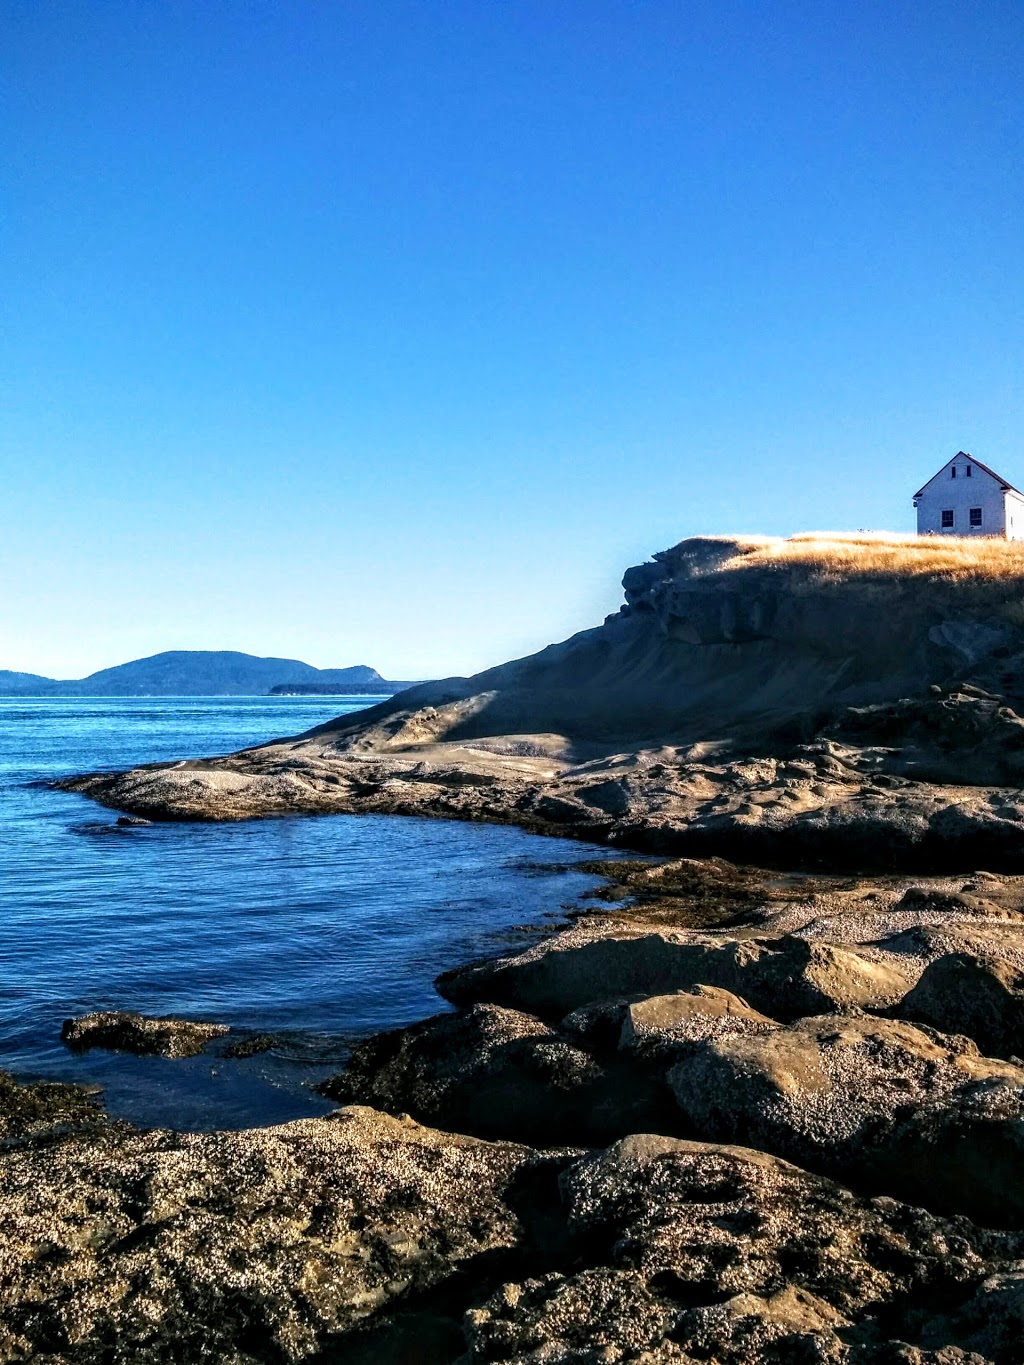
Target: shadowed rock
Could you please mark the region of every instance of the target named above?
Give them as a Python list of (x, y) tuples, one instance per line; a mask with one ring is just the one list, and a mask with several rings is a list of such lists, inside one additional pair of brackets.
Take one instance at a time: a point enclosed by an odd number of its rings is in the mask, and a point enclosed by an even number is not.
[(97, 1099), (99, 1087), (51, 1082), (19, 1083), (4, 1071), (0, 1071), (0, 1143), (9, 1144), (19, 1140), (69, 1132), (81, 1128), (89, 1129), (106, 1123), (107, 1119)]
[(934, 1345), (952, 1339), (958, 1340), (968, 1350), (980, 1352), (980, 1359), (1010, 1362), (1021, 1357), (1024, 1340), (1024, 1276), (1019, 1267), (1010, 1272), (997, 1274), (987, 1279), (961, 1307), (940, 1320), (927, 1324), (922, 1334), (924, 1345)]
[(955, 952), (939, 958), (928, 965), (917, 984), (900, 1003), (894, 1012), (901, 1018), (923, 1022), (943, 1031), (969, 1035), (987, 1054), (1006, 1057), (1024, 1055), (1024, 972), (995, 957)]
[(198, 1055), (211, 1039), (230, 1032), (226, 1025), (161, 1018), (148, 1018), (136, 1013), (117, 1011), (103, 1011), (65, 1020), (60, 1035), (70, 1049), (81, 1051), (97, 1048), (170, 1058), (184, 1058)]
[(3, 1153), (0, 1186), (0, 1359), (140, 1365), (207, 1360), (223, 1365), (301, 1361), (328, 1349), (330, 1359), (346, 1360), (345, 1333), (404, 1297), (423, 1293), (474, 1265), (531, 1243), (531, 1233), (516, 1209), (532, 1207), (524, 1190), (552, 1164), (523, 1148), (443, 1134), (363, 1109), (347, 1109), (326, 1120), (306, 1120), (271, 1129), (209, 1134), (122, 1133), (103, 1139), (69, 1138), (54, 1146)]
[(547, 1147), (562, 1143), (597, 1144), (654, 1123), (679, 1122), (660, 1077), (617, 1062), (599, 1063), (589, 1053), (562, 1038), (536, 1018), (504, 1008), (479, 1004), (460, 1014), (439, 1015), (409, 1028), (375, 1035), (354, 1048), (346, 1071), (319, 1086), (321, 1093), (340, 1102), (370, 1104), (393, 1113), (408, 1112), (420, 1121), (488, 1138), (501, 1137)]

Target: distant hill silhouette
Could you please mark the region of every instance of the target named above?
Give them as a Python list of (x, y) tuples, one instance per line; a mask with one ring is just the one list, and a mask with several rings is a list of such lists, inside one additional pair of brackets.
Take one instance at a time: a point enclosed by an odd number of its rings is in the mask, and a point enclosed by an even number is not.
[(54, 681), (41, 675), (7, 670), (0, 670), (0, 693), (11, 692), (20, 692), (24, 690), (35, 690), (39, 687), (47, 687)]
[(130, 696), (219, 695), (262, 695), (281, 684), (331, 686), (332, 690), (352, 686), (364, 695), (379, 684), (381, 695), (398, 690), (398, 685), (388, 683), (376, 670), (364, 664), (337, 669), (319, 669), (297, 660), (259, 657), (236, 651), (168, 651), (98, 671), (80, 680), (55, 680), (32, 674), (0, 670), (0, 695)]

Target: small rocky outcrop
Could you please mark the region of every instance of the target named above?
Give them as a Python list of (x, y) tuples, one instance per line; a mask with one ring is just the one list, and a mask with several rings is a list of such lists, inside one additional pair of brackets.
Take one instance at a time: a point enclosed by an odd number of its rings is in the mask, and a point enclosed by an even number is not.
[(89, 1130), (106, 1124), (108, 1120), (98, 1099), (99, 1087), (51, 1082), (22, 1083), (15, 1080), (8, 1072), (0, 1071), (0, 1148), (13, 1145), (21, 1141), (63, 1134), (82, 1129)]
[(671, 1056), (683, 1046), (704, 1042), (717, 1037), (763, 1033), (778, 1028), (777, 1022), (751, 1008), (746, 1001), (721, 988), (699, 985), (689, 990), (632, 1001), (624, 1006), (619, 1046), (620, 1050), (652, 1057), (656, 1055)]
[(60, 1034), (66, 1045), (77, 1052), (97, 1048), (143, 1055), (157, 1055), (167, 1058), (183, 1058), (198, 1055), (211, 1039), (229, 1033), (229, 1026), (169, 1018), (149, 1018), (133, 1012), (113, 1011), (100, 1011), (65, 1020)]
[(272, 1051), (281, 1041), (276, 1035), (260, 1033), (253, 1033), (240, 1038), (226, 1046), (223, 1053), (224, 1057), (231, 1059), (244, 1059)]
[(754, 1145), (816, 1170), (840, 1175), (854, 1184), (1001, 1225), (1024, 1226), (1024, 1196), (1008, 1174), (1024, 1156), (1024, 1069), (982, 1056), (970, 1040), (927, 1032), (903, 1022), (859, 1016), (810, 1018), (762, 1035), (719, 1037), (685, 1054), (669, 1072), (668, 1081), (682, 1110), (703, 1137)]
[(966, 953), (945, 954), (928, 965), (916, 985), (901, 1001), (895, 1012), (899, 1017), (928, 1024), (947, 1033), (967, 1034), (989, 1055), (1004, 1057), (1024, 1055), (1024, 971), (995, 956)]
[(628, 992), (648, 997), (673, 993), (700, 985), (715, 986), (737, 994), (756, 1009), (781, 1021), (831, 1010), (894, 1004), (905, 994), (910, 980), (898, 961), (878, 962), (844, 947), (789, 935), (770, 939), (731, 940), (686, 933), (596, 936), (588, 932), (564, 934), (539, 944), (517, 956), (486, 961), (444, 973), (436, 982), (441, 995), (458, 1005), (485, 1001), (523, 1009), (547, 1018), (560, 1018), (591, 1003)]
[(375, 1035), (354, 1048), (346, 1071), (319, 1086), (321, 1093), (340, 1102), (368, 1104), (392, 1113), (408, 1112), (419, 1121), (485, 1138), (500, 1137), (542, 1146), (565, 1144), (603, 1144), (625, 1134), (677, 1119), (660, 1075), (622, 1064), (616, 1057), (599, 1060), (533, 1017), (502, 1007), (478, 1004), (461, 1013), (440, 1015), (406, 1029)]

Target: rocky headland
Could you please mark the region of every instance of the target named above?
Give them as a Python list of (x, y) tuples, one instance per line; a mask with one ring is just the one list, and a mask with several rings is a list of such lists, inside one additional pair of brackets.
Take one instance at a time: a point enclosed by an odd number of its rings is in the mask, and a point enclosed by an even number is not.
[[(340, 1105), (331, 1117), (227, 1134), (144, 1132), (106, 1119), (95, 1095), (70, 1086), (0, 1084), (0, 1358), (56, 1365), (173, 1361), (451, 1365), (1018, 1365), (1024, 1360), (1024, 883), (1022, 562), (1013, 547), (689, 541), (626, 575), (626, 608), (592, 632), (472, 679), (432, 684), (305, 735), (225, 757), (77, 778), (66, 785), (145, 819), (234, 819), (292, 811), (385, 811), (504, 821), (665, 855), (592, 866), (607, 882), (562, 928), (502, 957), (452, 968), (436, 982), (448, 1009), (415, 1025), (366, 1038), (322, 1091)], [(76, 1024), (103, 1046), (137, 1045), (176, 1022), (103, 1015)]]
[(625, 604), (601, 625), (534, 655), (470, 677), (420, 685), (377, 706), (300, 735), (227, 756), (79, 777), (62, 784), (127, 812), (156, 819), (237, 819), (295, 811), (405, 813), (508, 822), (644, 851), (789, 864), (816, 861), (833, 866), (1024, 867), (1024, 809), (1019, 790), (1024, 765), (1024, 639), (1024, 557), (1014, 545), (966, 543), (958, 560), (947, 542), (697, 540), (685, 541), (624, 575)]

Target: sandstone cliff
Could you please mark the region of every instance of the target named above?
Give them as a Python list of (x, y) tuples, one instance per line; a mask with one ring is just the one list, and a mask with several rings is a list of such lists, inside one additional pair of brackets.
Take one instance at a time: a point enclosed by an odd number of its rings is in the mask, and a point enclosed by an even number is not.
[[(828, 542), (703, 538), (687, 540), (624, 574), (625, 604), (601, 625), (530, 656), (463, 679), (453, 678), (415, 688), (359, 717), (358, 733), (390, 716), (428, 707), (444, 708), (422, 724), (434, 738), (451, 740), (551, 731), (575, 739), (632, 743), (654, 739), (685, 743), (750, 729), (760, 738), (777, 725), (813, 725), (851, 705), (890, 700), (968, 678), (997, 689), (1013, 683), (1024, 701), (1024, 553), (1016, 577), (988, 571), (984, 562), (970, 575), (915, 561), (900, 541), (890, 559), (878, 555), (879, 541), (839, 542), (854, 552), (837, 566), (815, 551)], [(324, 732), (352, 728), (348, 719), (322, 728)]]

